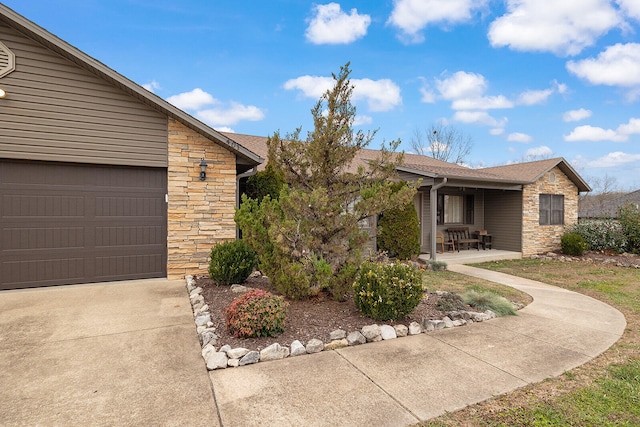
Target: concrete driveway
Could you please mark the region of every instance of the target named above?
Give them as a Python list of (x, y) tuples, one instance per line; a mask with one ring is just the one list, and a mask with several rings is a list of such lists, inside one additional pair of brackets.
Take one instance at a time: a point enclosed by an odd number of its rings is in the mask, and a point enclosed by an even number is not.
[(534, 301), (516, 316), (414, 336), (207, 373), (201, 357), (184, 281), (151, 280), (0, 292), (0, 425), (85, 425), (268, 426), (407, 426), (547, 378), (556, 376), (599, 355), (619, 339), (627, 325), (623, 315), (614, 308), (586, 296), (533, 281), (461, 265), (451, 265), (451, 270), (513, 286), (534, 296)]
[(79, 425), (88, 426), (197, 425), (218, 426), (219, 422), (210, 382), (202, 359), (184, 281), (157, 279), (0, 292), (0, 424), (4, 426), (46, 425), (64, 426)]

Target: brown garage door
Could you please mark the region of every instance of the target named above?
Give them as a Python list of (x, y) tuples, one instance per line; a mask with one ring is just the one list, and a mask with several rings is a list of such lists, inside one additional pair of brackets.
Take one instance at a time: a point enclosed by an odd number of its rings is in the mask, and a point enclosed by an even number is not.
[(144, 168), (15, 161), (0, 160), (0, 289), (8, 289), (143, 278), (166, 277), (166, 170), (159, 168)]

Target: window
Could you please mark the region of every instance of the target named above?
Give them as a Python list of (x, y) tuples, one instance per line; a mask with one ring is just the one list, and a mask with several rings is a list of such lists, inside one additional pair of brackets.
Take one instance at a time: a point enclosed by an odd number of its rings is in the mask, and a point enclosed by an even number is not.
[(562, 195), (540, 194), (539, 199), (539, 225), (564, 225), (564, 196)]
[(438, 194), (437, 219), (437, 224), (474, 224), (474, 195), (468, 195), (464, 196), (460, 195), (454, 195)]

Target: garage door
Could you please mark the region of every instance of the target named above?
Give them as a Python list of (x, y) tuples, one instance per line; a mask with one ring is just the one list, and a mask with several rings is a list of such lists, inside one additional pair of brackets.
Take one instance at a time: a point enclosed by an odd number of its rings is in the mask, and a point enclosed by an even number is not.
[(145, 278), (166, 277), (166, 170), (159, 168), (144, 168), (15, 161), (0, 160), (0, 289), (8, 289)]

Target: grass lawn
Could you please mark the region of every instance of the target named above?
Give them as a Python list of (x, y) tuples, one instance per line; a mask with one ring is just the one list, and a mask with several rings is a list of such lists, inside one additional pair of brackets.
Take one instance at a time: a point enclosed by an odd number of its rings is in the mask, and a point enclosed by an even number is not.
[(564, 374), (443, 416), (420, 425), (423, 426), (640, 426), (640, 270), (628, 268), (582, 262), (563, 263), (558, 261), (548, 261), (524, 259), (486, 263), (477, 266), (539, 281), (588, 295), (612, 305), (626, 315), (627, 327), (621, 339), (602, 355), (583, 365)]

